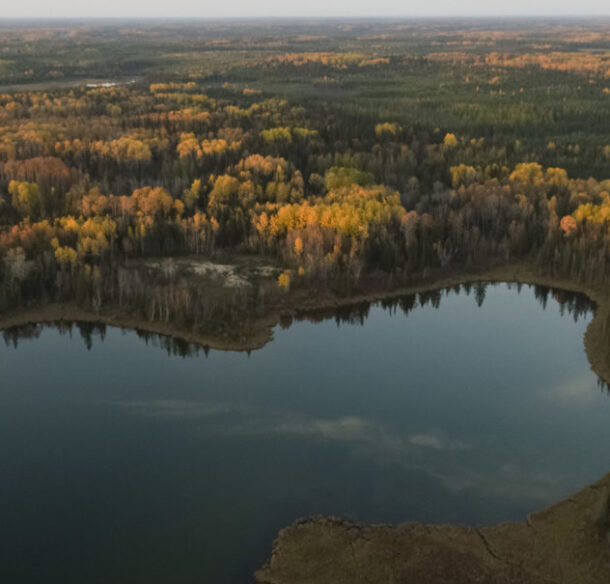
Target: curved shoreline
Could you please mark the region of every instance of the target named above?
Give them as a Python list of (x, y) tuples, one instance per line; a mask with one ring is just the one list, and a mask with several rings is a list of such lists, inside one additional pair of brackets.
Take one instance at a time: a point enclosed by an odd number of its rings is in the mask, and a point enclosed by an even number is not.
[(412, 584), (605, 584), (610, 581), (610, 473), (603, 479), (548, 509), (530, 515), (524, 522), (500, 524), (492, 527), (472, 527), (453, 525), (429, 525), (421, 523), (406, 523), (396, 526), (379, 525), (363, 526), (339, 519), (319, 517), (297, 522), (281, 531), (273, 546), (271, 558), (255, 575), (256, 584)]
[(301, 319), (316, 312), (337, 309), (366, 302), (371, 304), (390, 299), (448, 288), (478, 281), (545, 286), (587, 295), (596, 305), (596, 311), (584, 335), (584, 346), (592, 370), (602, 380), (610, 386), (610, 347), (606, 341), (606, 334), (610, 339), (610, 292), (602, 286), (585, 285), (569, 280), (541, 275), (525, 264), (518, 264), (474, 271), (461, 271), (449, 276), (433, 277), (414, 285), (393, 288), (389, 290), (375, 290), (343, 298), (314, 290), (297, 290), (269, 310), (265, 316), (249, 321), (248, 327), (235, 336), (219, 336), (181, 328), (165, 322), (147, 320), (122, 309), (104, 309), (97, 313), (82, 308), (72, 303), (56, 303), (29, 309), (22, 309), (0, 316), (0, 331), (29, 324), (50, 324), (60, 322), (85, 322), (141, 331), (162, 336), (178, 338), (187, 342), (216, 350), (237, 351), (252, 351), (260, 349), (273, 340), (273, 329), (280, 324), (284, 315)]
[[(274, 544), (270, 560), (254, 577), (258, 584), (333, 584), (367, 582), (393, 584), (416, 582), (420, 584), (470, 584), (475, 581), (490, 584), (603, 584), (610, 581), (610, 473), (600, 481), (544, 511), (532, 514), (523, 523), (508, 523), (482, 528), (447, 525), (434, 526), (418, 523), (407, 523), (396, 526), (362, 526), (343, 520), (319, 517), (297, 522), (281, 531)], [(263, 317), (251, 322), (245, 334), (237, 338), (208, 336), (176, 327), (168, 323), (150, 322), (118, 309), (105, 310), (97, 314), (70, 304), (53, 304), (0, 316), (0, 330), (33, 323), (90, 322), (179, 338), (188, 342), (220, 350), (250, 351), (261, 348), (273, 339), (273, 329), (285, 315), (302, 319), (321, 310), (330, 310), (365, 302), (372, 303), (418, 293), (423, 293), (478, 281), (515, 283), (544, 286), (585, 294), (596, 304), (595, 314), (584, 335), (584, 345), (592, 370), (610, 385), (610, 365), (608, 340), (610, 325), (610, 293), (602, 286), (591, 286), (538, 274), (526, 264), (484, 270), (456, 273), (411, 286), (360, 294), (347, 298), (338, 298), (327, 293), (297, 290), (285, 297)]]

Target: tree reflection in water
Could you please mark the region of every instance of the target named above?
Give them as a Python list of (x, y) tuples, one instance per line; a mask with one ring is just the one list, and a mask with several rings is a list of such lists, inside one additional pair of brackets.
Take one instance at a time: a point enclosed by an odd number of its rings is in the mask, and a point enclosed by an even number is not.
[[(376, 305), (393, 314), (400, 312), (406, 316), (416, 309), (428, 306), (439, 309), (443, 298), (453, 294), (464, 294), (472, 296), (478, 306), (483, 306), (488, 286), (498, 286), (500, 283), (474, 282), (413, 294), (388, 298), (375, 302), (358, 302), (337, 307), (304, 311), (298, 311), (295, 316), (288, 314), (281, 314), (279, 325), (283, 328), (288, 328), (296, 321), (320, 322), (334, 318), (337, 324), (364, 325), (369, 315), (371, 307)], [(1, 332), (6, 345), (17, 348), (20, 341), (37, 339), (45, 328), (49, 327), (71, 337), (76, 330), (81, 337), (85, 345), (90, 351), (95, 341), (104, 342), (107, 326), (100, 322), (80, 322), (60, 321), (48, 324), (33, 323), (12, 327)], [(570, 315), (576, 322), (595, 313), (596, 305), (589, 297), (584, 294), (539, 285), (533, 286), (525, 285), (534, 289), (534, 295), (545, 310), (550, 298), (558, 304), (561, 316)], [(186, 358), (209, 354), (210, 347), (190, 342), (180, 338), (162, 335), (139, 329), (134, 329), (138, 336), (148, 344), (163, 349), (168, 355)], [(599, 386), (610, 393), (610, 386), (598, 377)], [(514, 288), (520, 292), (524, 284), (507, 284), (509, 289)], [(606, 327), (608, 334), (607, 345), (610, 353), (610, 327)]]

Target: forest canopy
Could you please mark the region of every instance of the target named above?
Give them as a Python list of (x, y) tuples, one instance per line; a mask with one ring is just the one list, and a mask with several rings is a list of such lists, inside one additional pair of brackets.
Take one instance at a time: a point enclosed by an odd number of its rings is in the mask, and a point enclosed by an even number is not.
[[(610, 273), (610, 36), (604, 22), (519, 24), (509, 21), (462, 28), (459, 22), (385, 23), (284, 23), (273, 29), (256, 22), (246, 32), (237, 26), (146, 24), (146, 35), (136, 35), (132, 24), (1, 25), (0, 153), (0, 310), (43, 300), (74, 299), (94, 307), (135, 298), (150, 309), (147, 286), (129, 267), (148, 258), (232, 254), (266, 257), (280, 268), (271, 294), (301, 286), (329, 287), (347, 293), (358, 288), (366, 274), (407, 283), (434, 271), (528, 260), (547, 272), (587, 281), (606, 282)], [(187, 283), (178, 294), (170, 272), (161, 283), (165, 300), (177, 305), (203, 293)]]

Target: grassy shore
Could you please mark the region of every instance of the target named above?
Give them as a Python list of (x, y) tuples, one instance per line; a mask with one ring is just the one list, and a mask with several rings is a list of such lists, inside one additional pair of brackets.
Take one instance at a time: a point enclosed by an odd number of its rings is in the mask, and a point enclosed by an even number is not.
[(274, 544), (271, 559), (256, 575), (257, 584), (518, 584), (605, 584), (610, 581), (610, 474), (602, 480), (546, 510), (530, 515), (526, 521), (482, 528), (448, 525), (432, 526), (419, 523), (408, 523), (397, 526), (363, 526), (341, 520), (320, 517), (298, 522), (282, 531)]

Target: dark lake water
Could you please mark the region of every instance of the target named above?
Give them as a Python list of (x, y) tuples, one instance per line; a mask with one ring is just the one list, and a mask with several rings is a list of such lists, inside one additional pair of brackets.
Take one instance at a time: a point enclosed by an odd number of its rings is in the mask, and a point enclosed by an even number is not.
[(600, 478), (610, 467), (610, 398), (590, 369), (582, 339), (593, 312), (584, 297), (525, 287), (498, 285), (466, 291), (445, 291), (371, 307), (361, 306), (320, 322), (301, 322), (276, 330), (274, 342), (254, 354), (192, 350), (184, 344), (112, 328), (26, 327), (4, 333), (5, 343), (0, 343), (0, 581), (8, 583), (188, 583), (227, 584), (248, 582), (253, 571), (267, 559), (276, 531), (298, 518), (318, 513), (344, 516), (363, 522), (398, 522), (412, 520), (485, 524), (521, 519)]

